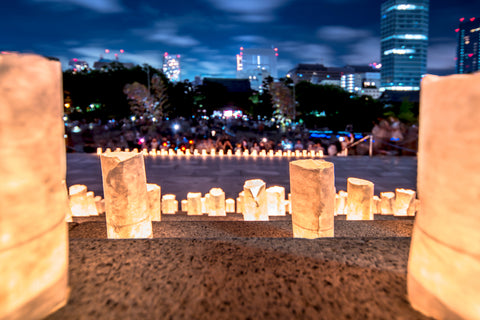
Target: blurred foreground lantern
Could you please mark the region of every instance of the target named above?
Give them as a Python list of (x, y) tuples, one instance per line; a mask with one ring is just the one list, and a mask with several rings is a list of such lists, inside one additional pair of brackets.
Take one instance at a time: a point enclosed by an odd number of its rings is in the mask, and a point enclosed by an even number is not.
[(470, 75), (456, 75), (444, 77), (426, 76), (422, 81), (420, 105), (420, 128), (418, 162), (418, 189), (420, 201), (420, 210), (417, 214), (413, 232), (408, 264), (407, 283), (408, 299), (414, 308), (431, 317), (441, 319), (480, 319), (480, 195), (480, 153), (478, 149), (480, 142), (480, 115), (478, 111), (480, 100), (480, 73)]
[(152, 225), (149, 211), (148, 210), (148, 200), (145, 170), (143, 154), (139, 153), (115, 152), (101, 155), (101, 162), (106, 212), (107, 236), (110, 239), (143, 238), (152, 238)]
[(374, 184), (371, 182), (366, 180), (355, 178), (348, 178), (347, 181), (347, 206), (346, 208), (347, 220), (373, 220), (373, 212), (372, 208), (373, 204)]
[(0, 240), (0, 319), (41, 319), (66, 304), (68, 296), (67, 278), (68, 274), (68, 238), (65, 217), (68, 196), (62, 183), (66, 173), (66, 163), (64, 137), (62, 76), (60, 63), (37, 56), (12, 54), (0, 56), (0, 140), (2, 144), (0, 151), (0, 201), (1, 205)]
[(259, 179), (255, 179), (251, 180), (247, 180), (244, 185), (243, 214), (245, 221), (268, 221), (267, 203), (266, 188), (265, 182)]
[(330, 162), (319, 160), (308, 159), (306, 160), (298, 160), (290, 162), (289, 166), (290, 172), (290, 184), (292, 196), (292, 218), (293, 236), (297, 238), (305, 238), (334, 237), (334, 231), (335, 192), (334, 179), (334, 164)]

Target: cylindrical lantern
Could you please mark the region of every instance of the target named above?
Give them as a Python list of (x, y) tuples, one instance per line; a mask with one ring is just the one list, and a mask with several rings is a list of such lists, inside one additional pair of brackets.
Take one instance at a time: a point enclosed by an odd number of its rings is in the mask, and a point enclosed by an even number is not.
[(347, 220), (373, 220), (373, 215), (372, 208), (373, 204), (374, 184), (371, 182), (363, 179), (353, 178), (348, 178), (347, 181), (347, 206), (346, 208)]
[(201, 193), (189, 192), (187, 195), (187, 214), (190, 215), (202, 215), (202, 200), (201, 202), (202, 197)]
[(293, 236), (297, 238), (305, 238), (334, 237), (334, 231), (335, 191), (334, 167), (333, 163), (321, 160), (306, 159), (308, 160), (298, 160), (290, 162), (290, 185), (292, 197), (292, 218)]
[(95, 200), (95, 196), (93, 191), (87, 191), (87, 211), (89, 216), (98, 216), (97, 207), (96, 209)]
[(147, 187), (143, 154), (139, 153), (115, 153), (101, 154), (101, 162), (106, 212), (107, 233), (108, 239), (143, 238), (153, 238), (152, 227), (150, 214), (148, 210), (148, 202)]
[(166, 194), (162, 196), (162, 204), (161, 202), (162, 209), (162, 213), (165, 214), (175, 214), (178, 210), (178, 201), (176, 204), (176, 196), (173, 194)]
[(159, 185), (155, 184), (147, 183), (148, 205), (148, 210), (150, 215), (151, 221), (161, 221), (161, 188)]
[(342, 190), (340, 190), (337, 195), (338, 195), (336, 206), (336, 214), (339, 215), (345, 215), (346, 211), (346, 208), (348, 193)]
[(394, 214), (396, 216), (415, 216), (415, 202), (416, 192), (413, 190), (398, 188), (395, 191)]
[(88, 209), (87, 190), (87, 186), (83, 185), (76, 184), (69, 187), (69, 196), (72, 215), (76, 217), (89, 216)]
[(393, 214), (394, 210), (395, 197), (395, 193), (391, 192), (381, 192), (380, 195), (380, 211), (382, 215), (389, 215)]
[(105, 202), (102, 198), (101, 196), (96, 196), (95, 199), (95, 203), (97, 211), (100, 214), (104, 214), (105, 212)]
[(230, 198), (228, 199), (226, 199), (226, 212), (229, 213), (235, 213), (235, 200)]
[(183, 212), (187, 212), (188, 210), (188, 202), (185, 198), (184, 200), (181, 200), (181, 211)]
[(225, 199), (225, 195), (224, 191), (220, 188), (212, 188), (209, 192), (210, 197), (209, 200), (209, 216), (226, 216)]
[(408, 264), (407, 283), (408, 299), (414, 308), (431, 317), (441, 319), (480, 319), (480, 195), (480, 153), (477, 148), (480, 144), (480, 115), (479, 111), (480, 97), (480, 73), (470, 75), (457, 75), (445, 77), (427, 76), (422, 80), (420, 107), (420, 128), (418, 160), (417, 189), (421, 200), (413, 231)]
[(244, 206), (243, 211), (244, 221), (268, 221), (267, 202), (266, 191), (266, 187), (265, 182), (259, 179), (254, 179), (252, 180), (247, 180), (244, 185), (244, 198), (243, 204)]
[(0, 226), (0, 319), (42, 319), (66, 303), (68, 296), (68, 231), (65, 219), (67, 201), (65, 187), (62, 183), (66, 174), (66, 162), (64, 138), (62, 77), (60, 63), (34, 55), (12, 55), (0, 55), (0, 175), (1, 179), (0, 188), (1, 217)]
[(285, 188), (278, 186), (274, 186), (266, 189), (267, 195), (267, 207), (269, 216), (286, 216), (285, 209)]

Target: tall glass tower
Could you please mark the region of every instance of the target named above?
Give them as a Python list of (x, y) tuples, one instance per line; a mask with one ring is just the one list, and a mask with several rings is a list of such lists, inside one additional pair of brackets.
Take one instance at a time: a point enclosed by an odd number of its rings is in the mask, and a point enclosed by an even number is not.
[(469, 19), (461, 18), (459, 27), (455, 30), (458, 34), (458, 42), (456, 64), (456, 72), (460, 74), (476, 72), (476, 71), (480, 70), (480, 18), (473, 17)]
[(240, 52), (237, 56), (237, 79), (249, 79), (253, 90), (262, 90), (262, 84), (264, 79), (269, 76), (273, 78), (277, 78), (277, 65), (278, 49), (276, 48), (267, 49), (257, 48), (245, 48), (241, 47)]
[(382, 3), (381, 8), (381, 61), (382, 65), (381, 74), (381, 81), (382, 87), (386, 90), (403, 91), (413, 91), (420, 90), (420, 82), (426, 71), (428, 39), (429, 7), (429, 0), (389, 0)]

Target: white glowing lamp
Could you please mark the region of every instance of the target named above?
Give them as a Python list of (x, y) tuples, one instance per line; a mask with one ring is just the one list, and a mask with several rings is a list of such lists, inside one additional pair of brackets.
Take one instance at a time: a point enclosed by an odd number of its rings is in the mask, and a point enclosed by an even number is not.
[(176, 196), (173, 194), (166, 194), (162, 196), (162, 203), (161, 201), (162, 209), (162, 213), (165, 214), (175, 214), (178, 210), (178, 201), (177, 203), (177, 207), (175, 203), (176, 201)]
[(285, 209), (285, 188), (280, 186), (273, 186), (266, 189), (267, 195), (267, 208), (269, 216), (286, 216)]
[(227, 199), (226, 200), (226, 212), (229, 213), (235, 213), (235, 200), (230, 198), (229, 198)]
[(70, 207), (71, 205), (72, 215), (75, 217), (82, 217), (89, 216), (88, 209), (87, 190), (87, 186), (83, 185), (76, 184), (69, 187)]

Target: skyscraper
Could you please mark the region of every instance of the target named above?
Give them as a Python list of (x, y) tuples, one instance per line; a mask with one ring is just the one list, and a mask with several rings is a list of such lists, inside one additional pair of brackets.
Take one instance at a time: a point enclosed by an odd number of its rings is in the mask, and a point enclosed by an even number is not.
[(428, 39), (429, 7), (429, 0), (389, 0), (382, 3), (381, 8), (381, 82), (382, 86), (385, 90), (404, 91), (411, 91), (420, 90), (420, 82), (426, 71)]
[(459, 28), (455, 30), (458, 34), (458, 42), (456, 62), (456, 72), (460, 74), (471, 73), (480, 70), (480, 53), (479, 55), (480, 47), (480, 18), (471, 18), (469, 19), (461, 18)]
[(166, 52), (165, 51), (163, 58), (163, 71), (167, 78), (171, 81), (180, 81), (181, 70), (180, 65), (180, 55), (171, 55)]
[(251, 84), (251, 88), (255, 90), (261, 90), (263, 79), (269, 76), (277, 79), (277, 65), (278, 49), (276, 48), (267, 49), (257, 48), (246, 48), (240, 47), (240, 53), (236, 55), (237, 61), (237, 79), (249, 79)]

